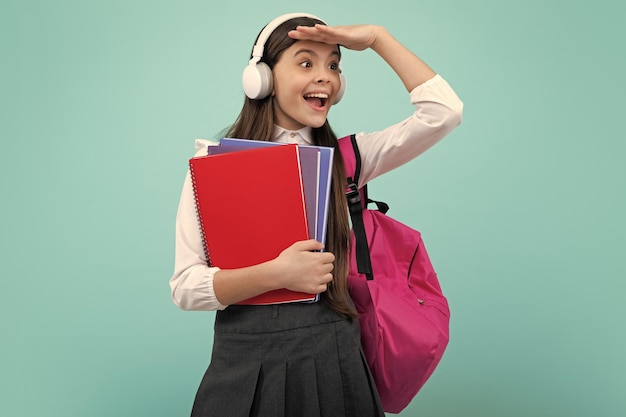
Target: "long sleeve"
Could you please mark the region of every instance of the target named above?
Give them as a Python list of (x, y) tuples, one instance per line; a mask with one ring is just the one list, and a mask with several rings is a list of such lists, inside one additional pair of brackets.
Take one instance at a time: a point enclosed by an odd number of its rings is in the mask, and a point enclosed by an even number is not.
[[(201, 233), (196, 211), (192, 183), (189, 171), (184, 182), (176, 219), (175, 258), (174, 273), (170, 279), (172, 298), (176, 305), (185, 310), (221, 310), (225, 308), (216, 297), (213, 287), (213, 276), (220, 269), (216, 267), (209, 267), (205, 256)], [(196, 145), (197, 151), (196, 155), (206, 154), (206, 145), (211, 144), (207, 141), (197, 141)]]
[(381, 131), (370, 133), (362, 132), (356, 135), (362, 159), (361, 186), (373, 179), (412, 160), (435, 144), (461, 123), (462, 117), (463, 104), (454, 91), (439, 74), (411, 91), (410, 95), (411, 103), (416, 106), (415, 112), (406, 119)]

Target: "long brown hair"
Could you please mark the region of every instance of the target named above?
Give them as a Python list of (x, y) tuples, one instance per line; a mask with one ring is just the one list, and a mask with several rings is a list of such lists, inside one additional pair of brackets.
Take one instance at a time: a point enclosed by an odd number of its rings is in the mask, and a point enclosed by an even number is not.
[[(344, 164), (339, 152), (337, 138), (327, 120), (322, 127), (312, 129), (312, 140), (315, 145), (335, 148), (335, 157), (333, 161), (326, 249), (335, 255), (334, 276), (332, 283), (326, 292), (322, 294), (322, 300), (342, 316), (356, 318), (357, 313), (350, 299), (347, 284), (348, 262), (348, 248), (350, 236), (350, 229), (345, 192), (347, 185)], [(252, 100), (246, 97), (241, 112), (233, 125), (225, 131), (225, 136), (237, 138), (269, 141), (273, 140), (274, 124), (274, 116), (273, 95), (261, 100)], [(265, 45), (264, 54), (261, 60), (272, 69), (284, 50), (294, 44), (296, 40), (288, 37), (288, 32), (298, 26), (311, 26), (324, 23), (316, 19), (305, 17), (298, 17), (289, 20), (277, 27), (269, 37)]]

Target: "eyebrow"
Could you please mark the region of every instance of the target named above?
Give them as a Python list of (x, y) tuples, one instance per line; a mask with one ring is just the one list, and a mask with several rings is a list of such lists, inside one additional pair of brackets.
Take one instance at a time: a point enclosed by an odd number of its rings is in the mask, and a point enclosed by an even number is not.
[[(299, 50), (295, 52), (293, 56), (295, 57), (299, 55), (299, 54), (308, 53), (312, 55), (317, 56), (318, 54), (314, 51), (310, 49), (299, 49)], [(340, 56), (339, 51), (335, 50), (328, 56), (336, 56), (338, 59)]]

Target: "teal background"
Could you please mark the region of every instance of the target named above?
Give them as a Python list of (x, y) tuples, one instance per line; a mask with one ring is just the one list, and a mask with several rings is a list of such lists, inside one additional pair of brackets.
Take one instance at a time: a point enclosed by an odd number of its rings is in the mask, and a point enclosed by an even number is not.
[[(625, 220), (624, 121), (626, 9), (623, 2), (606, 0), (592, 2), (463, 0), (374, 2), (329, 0), (272, 2), (4, 0), (0, 3), (0, 79), (1, 289), (0, 416), (187, 416), (198, 384), (209, 360), (213, 313), (179, 311), (170, 300), (168, 281), (173, 269), (174, 220), (182, 183), (195, 138), (213, 138), (235, 118), (243, 99), (239, 81), (255, 36), (265, 23), (284, 12), (307, 11), (323, 17), (331, 24), (376, 23), (385, 26), (450, 82), (465, 103), (464, 123), (438, 145), (412, 163), (372, 183), (370, 193), (391, 203), (391, 215), (421, 229), (452, 309), (451, 343), (437, 371), (402, 416), (615, 417), (626, 415), (624, 240)], [(401, 83), (375, 53), (344, 51), (342, 66), (349, 83), (346, 97), (329, 116), (337, 134), (380, 129), (409, 115), (412, 109)]]

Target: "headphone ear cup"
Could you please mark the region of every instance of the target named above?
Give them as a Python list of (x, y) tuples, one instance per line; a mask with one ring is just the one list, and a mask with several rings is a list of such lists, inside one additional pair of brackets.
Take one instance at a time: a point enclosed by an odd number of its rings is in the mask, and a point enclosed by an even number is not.
[(265, 98), (271, 94), (273, 87), (273, 78), (271, 69), (265, 62), (259, 62), (254, 64), (250, 64), (243, 70), (242, 81), (244, 91), (247, 97), (251, 99), (261, 99)]
[(335, 99), (335, 102), (332, 104), (337, 104), (342, 98), (345, 92), (346, 86), (347, 86), (347, 82), (345, 77), (342, 72), (341, 74), (340, 72), (340, 87)]

